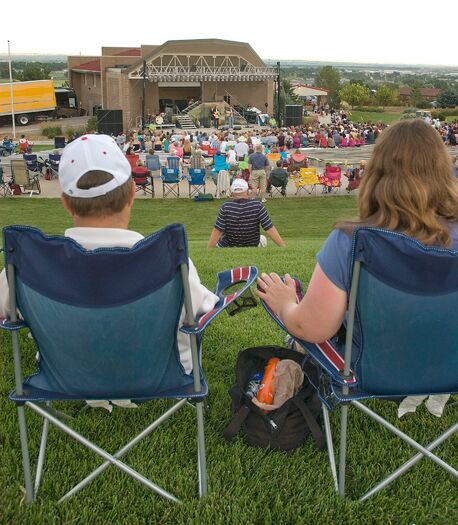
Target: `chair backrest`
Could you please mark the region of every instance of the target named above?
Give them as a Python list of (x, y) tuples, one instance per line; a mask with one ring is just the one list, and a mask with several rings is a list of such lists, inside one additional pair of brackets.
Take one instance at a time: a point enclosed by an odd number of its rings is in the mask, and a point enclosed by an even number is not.
[(160, 160), (158, 155), (147, 155), (146, 158), (146, 164), (147, 168), (151, 171), (157, 171), (161, 169), (161, 167)]
[(173, 169), (179, 169), (180, 165), (180, 158), (178, 157), (167, 157), (167, 162), (168, 168)]
[(15, 160), (11, 160), (11, 167), (13, 175), (14, 183), (22, 186), (26, 186), (30, 184), (30, 179), (26, 161), (18, 159), (13, 159)]
[[(177, 342), (177, 329), (184, 298), (183, 274), (188, 262), (187, 241), (183, 225), (171, 225), (141, 241), (132, 248), (102, 249), (87, 251), (72, 239), (55, 236), (47, 236), (37, 229), (23, 226), (12, 226), (4, 229), (4, 244), (7, 248), (6, 264), (14, 266), (17, 304), (34, 337), (40, 353), (39, 370), (29, 381), (30, 386), (78, 398), (127, 399), (140, 399), (156, 393), (193, 385), (192, 375), (186, 375), (179, 361)], [(43, 267), (49, 277), (44, 279)], [(155, 271), (144, 271), (152, 266)], [(10, 281), (12, 272), (7, 274)]]
[(164, 183), (179, 183), (179, 172), (178, 168), (172, 168), (162, 167), (161, 173), (162, 177)]
[(277, 161), (281, 159), (281, 157), (280, 153), (268, 153), (267, 156), (268, 160), (273, 163), (275, 164)]
[(312, 167), (310, 168), (300, 168), (300, 178), (294, 182), (297, 187), (308, 185), (321, 184), (317, 174), (317, 167)]
[(130, 155), (126, 155), (126, 157), (128, 161), (132, 168), (136, 167), (139, 159), (139, 155), (135, 154), (128, 154)]
[(208, 151), (208, 155), (209, 157), (213, 157), (213, 156), (217, 155), (218, 150), (219, 149), (215, 148), (210, 147), (207, 151)]
[(203, 185), (205, 181), (206, 170), (202, 168), (190, 168), (189, 171), (190, 180), (189, 178), (189, 184), (194, 185)]
[[(356, 282), (356, 313), (360, 327), (361, 353), (355, 365), (360, 389), (370, 393), (380, 395), (401, 395), (458, 391), (458, 251), (428, 247), (402, 234), (374, 228), (361, 228), (355, 231), (353, 238), (353, 278)], [(350, 298), (350, 317), (352, 306), (352, 298)]]
[(51, 167), (54, 169), (58, 170), (59, 164), (61, 159), (61, 155), (59, 154), (49, 154), (48, 160)]

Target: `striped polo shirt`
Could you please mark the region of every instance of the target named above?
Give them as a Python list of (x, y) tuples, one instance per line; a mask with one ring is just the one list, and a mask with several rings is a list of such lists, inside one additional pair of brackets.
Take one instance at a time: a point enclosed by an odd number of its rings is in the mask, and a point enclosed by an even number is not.
[(218, 243), (218, 247), (231, 247), (258, 246), (260, 239), (260, 224), (266, 231), (273, 227), (272, 222), (264, 206), (260, 201), (244, 199), (237, 199), (223, 203), (221, 207), (214, 227), (223, 233)]

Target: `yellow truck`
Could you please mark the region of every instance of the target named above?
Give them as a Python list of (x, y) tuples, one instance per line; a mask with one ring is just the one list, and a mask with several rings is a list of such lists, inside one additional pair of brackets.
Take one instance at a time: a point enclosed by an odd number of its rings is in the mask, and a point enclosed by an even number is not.
[(62, 88), (54, 88), (54, 80), (39, 80), (35, 81), (13, 82), (13, 104), (11, 98), (11, 83), (0, 83), (0, 121), (11, 122), (12, 113), (13, 107), (16, 122), (20, 125), (26, 125), (35, 120), (40, 120), (54, 118), (78, 116), (82, 113), (79, 110), (75, 93), (72, 89)]

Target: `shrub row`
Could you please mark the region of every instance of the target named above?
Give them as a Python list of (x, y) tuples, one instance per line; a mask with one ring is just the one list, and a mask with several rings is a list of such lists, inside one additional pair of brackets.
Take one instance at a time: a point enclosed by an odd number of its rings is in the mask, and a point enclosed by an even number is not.
[(51, 127), (46, 127), (42, 128), (41, 133), (48, 138), (51, 139), (55, 138), (57, 136), (62, 136), (62, 128), (59, 126), (53, 126)]
[(385, 111), (383, 107), (371, 106), (358, 106), (353, 109), (355, 111), (367, 112), (384, 113)]

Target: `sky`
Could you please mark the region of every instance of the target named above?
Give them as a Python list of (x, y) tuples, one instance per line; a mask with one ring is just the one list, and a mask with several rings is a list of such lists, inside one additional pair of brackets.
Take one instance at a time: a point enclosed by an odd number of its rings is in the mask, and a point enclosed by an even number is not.
[(230, 2), (178, 0), (170, 2), (121, 2), (117, 0), (83, 0), (68, 3), (52, 0), (22, 0), (21, 9), (27, 16), (12, 15), (9, 22), (2, 20), (0, 34), (0, 54), (7, 53), (9, 39), (12, 54), (25, 54), (30, 53), (76, 55), (99, 55), (102, 46), (135, 47), (160, 44), (168, 40), (202, 38), (219, 38), (250, 43), (261, 58), (340, 62), (452, 65), (458, 67), (458, 51), (454, 28), (458, 14), (458, 0), (441, 0), (425, 4), (416, 0), (338, 0), (316, 1), (298, 0), (282, 2), (278, 0), (234, 0)]

